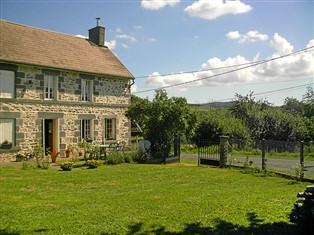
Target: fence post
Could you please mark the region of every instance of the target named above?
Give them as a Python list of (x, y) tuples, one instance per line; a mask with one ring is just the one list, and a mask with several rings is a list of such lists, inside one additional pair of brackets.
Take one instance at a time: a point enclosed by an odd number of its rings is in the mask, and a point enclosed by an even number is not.
[(262, 170), (266, 171), (264, 170), (266, 170), (266, 165), (265, 150), (265, 139), (262, 139)]
[(225, 167), (227, 165), (228, 149), (229, 145), (228, 141), (229, 137), (227, 136), (220, 136), (220, 155), (219, 166), (221, 167)]
[(176, 135), (174, 139), (174, 155), (175, 157), (179, 157), (179, 161), (180, 159), (180, 136), (178, 135)]
[(302, 140), (300, 143), (300, 168), (301, 166), (300, 178), (303, 179), (304, 177), (304, 143)]

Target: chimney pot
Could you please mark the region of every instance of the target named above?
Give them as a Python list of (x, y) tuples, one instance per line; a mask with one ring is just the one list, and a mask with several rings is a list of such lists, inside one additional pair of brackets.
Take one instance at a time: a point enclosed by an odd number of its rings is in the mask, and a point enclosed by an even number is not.
[(98, 17), (96, 18), (97, 24), (96, 26), (100, 26), (100, 19), (102, 19)]

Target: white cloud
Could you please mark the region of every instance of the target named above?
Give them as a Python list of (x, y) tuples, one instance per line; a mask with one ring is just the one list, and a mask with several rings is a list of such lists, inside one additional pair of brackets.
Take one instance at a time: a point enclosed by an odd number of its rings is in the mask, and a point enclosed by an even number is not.
[(133, 27), (136, 29), (140, 30), (144, 28), (143, 27), (139, 25), (134, 25)]
[(115, 32), (117, 33), (121, 33), (122, 31), (122, 29), (120, 28), (116, 28)]
[(134, 83), (131, 87), (131, 93), (133, 93), (137, 91), (138, 89), (137, 85), (135, 84)]
[(120, 39), (128, 40), (129, 42), (133, 43), (137, 41), (135, 37), (128, 35), (124, 34), (120, 34), (120, 35), (115, 36)]
[(269, 45), (275, 49), (276, 49), (279, 54), (284, 54), (291, 53), (293, 51), (293, 47), (286, 39), (282, 37), (277, 33), (275, 33), (273, 38), (274, 39), (270, 41)]
[(174, 6), (180, 2), (180, 0), (141, 0), (141, 7), (145, 9), (152, 10), (158, 10), (167, 6), (168, 5), (173, 7)]
[(152, 42), (156, 42), (158, 40), (155, 38), (149, 38), (149, 41)]
[(188, 13), (191, 16), (197, 17), (208, 20), (212, 20), (224, 15), (230, 14), (234, 14), (234, 15), (248, 12), (253, 9), (252, 8), (251, 6), (245, 4), (238, 0), (233, 1), (229, 0), (225, 1), (221, 0), (198, 0), (198, 1), (187, 7), (186, 7), (184, 11)]
[(105, 41), (105, 46), (106, 46), (111, 50), (115, 49), (115, 48), (117, 44), (118, 43), (114, 40), (109, 40), (111, 41)]
[(257, 30), (252, 30), (254, 31), (250, 31), (245, 34), (241, 35), (238, 31), (232, 31), (226, 34), (226, 37), (233, 40), (238, 40), (239, 43), (255, 42), (259, 41), (263, 41), (268, 40), (268, 35), (259, 33)]
[[(145, 80), (145, 85), (153, 87), (162, 87), (194, 80), (200, 79), (199, 81), (179, 86), (179, 88), (188, 88), (192, 86), (213, 86), (247, 84), (259, 82), (267, 82), (273, 80), (278, 81), (288, 79), (302, 79), (312, 77), (314, 73), (314, 51), (296, 54), (267, 62), (263, 64), (230, 73), (226, 73), (226, 72), (237, 69), (257, 61), (259, 54), (259, 52), (251, 59), (238, 55), (234, 57), (230, 57), (224, 60), (216, 57), (210, 59), (201, 65), (201, 68), (199, 72), (161, 76), (157, 71), (153, 73)], [(292, 53), (293, 47), (287, 40), (276, 33), (271, 41), (270, 46), (277, 50), (265, 60), (279, 57), (283, 52), (288, 53)], [(314, 46), (314, 39), (308, 42), (307, 47)], [(233, 65), (247, 64), (237, 67), (231, 67)], [(225, 73), (227, 74), (220, 75), (220, 74)]]
[[(313, 68), (314, 60), (314, 51), (309, 52), (296, 54), (276, 60), (271, 61), (267, 63), (261, 65), (257, 67), (256, 72), (257, 75), (270, 78), (285, 78), (287, 77), (295, 79), (308, 76), (308, 77), (312, 77), (314, 73), (314, 66)], [(277, 51), (266, 59), (272, 59), (282, 55), (288, 54), (293, 52), (293, 47), (286, 39), (282, 37), (277, 33), (275, 33), (273, 39), (269, 44)], [(314, 39), (308, 42), (307, 47), (314, 46)]]
[(121, 43), (121, 46), (124, 48), (129, 48), (129, 46), (127, 44), (123, 43)]
[(186, 74), (182, 73), (163, 76), (158, 73), (159, 72), (155, 72), (148, 76), (148, 77), (145, 81), (145, 85), (152, 86), (161, 87), (175, 84), (185, 82), (191, 81), (194, 79), (194, 75), (192, 74)]
[(86, 39), (88, 39), (88, 37), (83, 35), (75, 35), (75, 37)]
[(226, 34), (226, 36), (230, 39), (238, 39), (242, 36), (241, 35), (238, 31), (232, 31)]

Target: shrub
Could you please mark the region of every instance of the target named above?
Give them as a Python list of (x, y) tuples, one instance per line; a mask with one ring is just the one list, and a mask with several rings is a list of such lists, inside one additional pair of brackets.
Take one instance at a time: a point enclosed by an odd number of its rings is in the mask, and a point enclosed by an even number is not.
[(121, 164), (125, 162), (124, 156), (122, 154), (118, 153), (112, 153), (108, 155), (105, 162), (106, 164), (113, 165)]
[(124, 162), (127, 163), (133, 163), (133, 158), (131, 153), (127, 153), (129, 154), (124, 154)]
[(139, 150), (134, 152), (133, 157), (133, 161), (139, 163), (143, 163), (150, 159), (151, 159), (150, 151), (148, 150), (147, 150), (140, 148)]

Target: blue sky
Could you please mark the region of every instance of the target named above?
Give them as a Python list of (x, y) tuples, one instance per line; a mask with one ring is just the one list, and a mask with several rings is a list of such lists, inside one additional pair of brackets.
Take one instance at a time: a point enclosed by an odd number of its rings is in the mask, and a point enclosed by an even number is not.
[[(217, 75), (240, 67), (232, 67), (216, 70), (219, 68), (265, 60), (292, 53), (305, 48), (314, 46), (314, 5), (313, 1), (262, 0), (252, 1), (194, 0), (152, 1), (148, 0), (100, 1), (95, 0), (89, 1), (47, 1), (0, 0), (1, 4), (0, 18), (8, 21), (76, 36), (88, 36), (88, 30), (96, 25), (95, 17), (101, 17), (101, 23), (106, 29), (106, 44), (117, 56), (136, 78), (134, 89), (135, 94), (141, 97), (153, 97), (154, 93), (153, 89), (185, 82), (184, 85), (167, 88), (168, 96), (175, 96), (186, 97), (189, 103), (201, 103), (224, 100), (234, 97), (235, 93), (245, 95), (252, 91), (256, 94), (256, 98), (261, 99), (265, 98), (272, 103), (281, 105), (286, 97), (293, 97), (300, 100), (306, 91), (306, 84), (314, 83), (314, 57), (313, 48), (305, 53), (296, 54), (253, 67), (222, 75)], [(186, 83), (198, 79), (197, 82)], [(192, 73), (177, 74), (192, 71)]]

